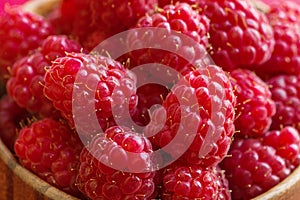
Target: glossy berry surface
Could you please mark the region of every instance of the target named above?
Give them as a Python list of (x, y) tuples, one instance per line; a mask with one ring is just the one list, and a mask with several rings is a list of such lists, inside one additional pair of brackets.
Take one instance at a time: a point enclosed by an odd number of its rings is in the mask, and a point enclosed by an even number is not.
[(183, 166), (174, 166), (176, 167), (169, 168), (164, 172), (163, 181), (163, 186), (162, 199), (170, 200), (171, 199), (207, 199), (216, 200), (223, 196), (218, 192), (222, 191), (222, 186), (218, 184), (219, 178), (216, 172), (216, 170), (212, 169), (203, 169), (198, 166), (191, 166), (187, 167)]
[[(129, 53), (130, 63), (130, 69), (143, 64), (152, 63), (157, 63), (165, 65), (173, 69), (182, 74), (187, 73), (195, 68), (196, 59), (197, 60), (203, 59), (206, 54), (206, 48), (208, 44), (208, 39), (209, 21), (207, 17), (198, 13), (192, 6), (186, 3), (180, 3), (173, 5), (167, 5), (153, 13), (140, 18), (135, 27), (137, 30), (130, 31), (126, 41), (130, 49), (139, 49)], [(163, 79), (170, 78), (168, 77), (161, 77), (164, 72), (160, 72), (159, 68), (154, 76)], [(152, 48), (148, 48), (150, 44), (154, 46)], [(147, 46), (145, 48), (140, 49), (141, 46)], [(177, 79), (171, 76), (171, 80)]]
[[(113, 35), (126, 30), (135, 25), (139, 18), (153, 11), (157, 4), (157, 0), (144, 0), (140, 1), (130, 0), (117, 0), (107, 1), (89, 0), (85, 1), (71, 0), (63, 0), (60, 9), (60, 16), (56, 19), (56, 23), (61, 24), (62, 28), (61, 28), (64, 33), (70, 33), (76, 37), (88, 50), (92, 50), (94, 48), (105, 39)], [(70, 28), (63, 28), (67, 23)]]
[(54, 33), (54, 28), (42, 17), (38, 15), (27, 12), (17, 8), (8, 8), (5, 13), (1, 13), (0, 20), (0, 42), (2, 45), (0, 49), (0, 75), (2, 80), (6, 81), (8, 78), (9, 70), (7, 69), (11, 68), (14, 62), (26, 55), (40, 46), (43, 40), (47, 38), (50, 35)]
[(294, 168), (292, 163), (295, 162), (299, 164), (299, 154), (300, 140), (298, 131), (291, 127), (286, 127), (280, 131), (269, 131), (265, 136), (260, 139), (255, 139), (251, 138), (247, 139), (235, 139), (229, 150), (230, 157), (225, 158), (221, 165), (222, 169), (224, 169), (229, 182), (230, 189), (232, 190), (232, 199), (248, 199), (256, 196), (270, 189), (288, 176)]
[(261, 136), (269, 129), (272, 122), (272, 118), (276, 111), (275, 103), (271, 97), (271, 92), (267, 84), (256, 75), (255, 73), (245, 69), (235, 69), (230, 74), (231, 78), (231, 82), (234, 88), (234, 92), (237, 97), (237, 103), (235, 109), (236, 114), (235, 125), (236, 131), (239, 132), (235, 135), (246, 136), (250, 136), (257, 137)]
[[(163, 103), (163, 109), (160, 108), (154, 111), (152, 117), (153, 122), (146, 127), (145, 133), (152, 136), (151, 141), (154, 145), (161, 148), (172, 142), (173, 149), (168, 152), (171, 156), (176, 157), (178, 152), (183, 151), (183, 155), (180, 155), (180, 159), (185, 162), (191, 164), (196, 164), (205, 167), (213, 166), (219, 163), (225, 156), (229, 148), (231, 139), (234, 133), (234, 108), (236, 101), (231, 84), (228, 77), (221, 68), (211, 65), (204, 68), (200, 68), (185, 75), (181, 82), (174, 86)], [(208, 143), (212, 145), (207, 146)]]
[(269, 87), (272, 94), (272, 98), (276, 105), (276, 112), (272, 119), (271, 129), (280, 129), (285, 126), (291, 126), (295, 127), (299, 132), (300, 128), (299, 122), (300, 118), (300, 112), (299, 108), (300, 104), (300, 90), (299, 83), (300, 77), (293, 75), (280, 75), (274, 77), (267, 81)]
[(79, 194), (78, 190), (75, 184), (75, 179), (77, 175), (79, 167), (79, 155), (83, 146), (75, 132), (71, 131), (69, 127), (62, 123), (48, 118), (46, 118), (41, 120), (33, 122), (30, 126), (23, 127), (20, 131), (19, 135), (14, 146), (14, 149), (21, 164), (26, 168), (32, 171), (44, 180), (68, 193), (75, 195)]
[(300, 16), (300, 4), (293, 1), (285, 1), (271, 4), (270, 9), (266, 14), (271, 25), (274, 31), (275, 45), (274, 50), (270, 59), (265, 63), (257, 67), (258, 73), (263, 77), (270, 77), (281, 74), (288, 74), (295, 75), (299, 74), (300, 67), (300, 24), (298, 20)]
[(43, 93), (45, 82), (44, 80), (47, 69), (56, 58), (64, 56), (68, 53), (76, 52), (80, 52), (82, 47), (74, 41), (70, 39), (63, 35), (56, 36), (50, 36), (43, 41), (41, 46), (39, 50), (32, 54), (24, 57), (20, 60), (16, 61), (12, 68), (10, 77), (6, 86), (8, 93), (17, 103), (20, 107), (25, 108), (32, 114), (37, 114), (43, 117), (51, 117), (56, 118), (59, 116), (59, 112), (54, 108), (52, 103)]
[(216, 64), (228, 71), (230, 71), (236, 68), (252, 68), (252, 65), (257, 64), (261, 64), (267, 61), (271, 56), (275, 44), (273, 30), (265, 14), (257, 10), (251, 2), (247, 0), (220, 0), (214, 1), (204, 0), (199, 6), (202, 11), (210, 20), (210, 40), (211, 48), (210, 52), (212, 57)]
[(53, 115), (54, 110), (52, 104), (43, 94), (43, 90), (44, 76), (46, 71), (45, 68), (51, 64), (45, 59), (43, 54), (38, 52), (28, 56), (27, 56), (19, 60), (13, 65), (12, 70), (12, 74), (8, 81), (7, 85), (7, 89), (8, 93), (17, 103), (21, 107), (26, 108), (30, 112), (34, 114), (39, 112), (45, 116), (49, 116)]
[(145, 199), (149, 199), (154, 191), (155, 187), (153, 179), (154, 175), (153, 171), (146, 172), (151, 165), (149, 154), (152, 150), (151, 144), (148, 139), (131, 131), (125, 127), (113, 126), (106, 130), (105, 132), (95, 136), (87, 148), (83, 149), (80, 156), (80, 167), (79, 174), (76, 181), (79, 189), (90, 199), (103, 199), (107, 200), (112, 199), (117, 199), (121, 200), (130, 199), (135, 199), (140, 200)]
[[(104, 130), (115, 123), (113, 117), (113, 109), (117, 108), (116, 115), (120, 115), (124, 105), (128, 105), (132, 109), (136, 107), (135, 88), (135, 78), (126, 75), (126, 71), (122, 64), (107, 57), (93, 55), (81, 53), (75, 53), (56, 59), (47, 71), (45, 78), (44, 94), (53, 102), (54, 107), (60, 111), (63, 117), (67, 119), (71, 127), (75, 128), (75, 121), (77, 124), (77, 131), (81, 134), (91, 138), (99, 129), (99, 121), (102, 129)], [(93, 114), (96, 108), (97, 117), (95, 121), (93, 115), (89, 115), (91, 111)]]

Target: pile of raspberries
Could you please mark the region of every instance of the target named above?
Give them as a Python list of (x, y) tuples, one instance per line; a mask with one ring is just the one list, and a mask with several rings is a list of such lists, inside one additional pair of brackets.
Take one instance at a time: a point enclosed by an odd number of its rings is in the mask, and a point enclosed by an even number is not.
[[(63, 0), (54, 9), (43, 15), (27, 11), (21, 6), (6, 6), (5, 12), (0, 15), (0, 138), (16, 157), (19, 163), (48, 183), (77, 198), (89, 200), (148, 200), (152, 199), (173, 200), (247, 200), (258, 196), (275, 186), (291, 174), (300, 165), (300, 20), (300, 4), (286, 0), (280, 4), (262, 4), (258, 1), (240, 0)], [(98, 46), (105, 43), (110, 49), (117, 50), (122, 46), (132, 50), (115, 57), (112, 52), (100, 53)], [(124, 32), (127, 36), (121, 40), (109, 40)], [(152, 81), (143, 73), (149, 69)], [(148, 38), (156, 40), (157, 44), (149, 44)], [(174, 51), (167, 51), (166, 46)]]

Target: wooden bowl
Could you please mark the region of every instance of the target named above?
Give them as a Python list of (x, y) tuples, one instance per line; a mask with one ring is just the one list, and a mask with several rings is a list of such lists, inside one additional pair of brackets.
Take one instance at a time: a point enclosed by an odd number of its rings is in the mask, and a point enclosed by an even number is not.
[[(23, 167), (19, 164), (14, 156), (3, 143), (0, 139), (0, 194), (1, 200), (8, 200), (12, 199), (17, 200), (31, 199), (40, 200), (79, 200), (79, 199), (69, 195), (47, 183)], [(266, 192), (253, 199), (254, 200), (300, 200), (300, 165), (293, 173), (280, 183)], [(58, 5), (61, 0), (31, 0), (26, 3), (23, 6), (25, 10), (36, 13), (36, 14), (45, 15), (51, 11), (54, 7)]]

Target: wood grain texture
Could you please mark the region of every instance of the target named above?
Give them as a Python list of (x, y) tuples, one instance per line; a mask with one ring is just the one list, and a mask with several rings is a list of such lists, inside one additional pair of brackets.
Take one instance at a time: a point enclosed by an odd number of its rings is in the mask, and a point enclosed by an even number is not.
[(0, 198), (1, 200), (3, 199), (7, 200), (9, 199), (13, 199), (13, 187), (12, 178), (13, 174), (1, 159), (0, 161)]

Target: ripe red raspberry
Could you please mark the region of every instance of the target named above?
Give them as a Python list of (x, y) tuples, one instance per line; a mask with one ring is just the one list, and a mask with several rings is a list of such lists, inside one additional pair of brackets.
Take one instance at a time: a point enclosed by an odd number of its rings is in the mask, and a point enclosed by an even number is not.
[(276, 108), (275, 103), (271, 98), (271, 92), (268, 87), (268, 85), (257, 76), (254, 72), (244, 69), (235, 69), (230, 73), (231, 81), (234, 89), (234, 93), (237, 97), (237, 103), (235, 108), (236, 116), (235, 122), (235, 126), (237, 133), (236, 135), (243, 136), (253, 136), (255, 137), (260, 136), (266, 132), (270, 127), (272, 121), (272, 117), (275, 113)]
[[(89, 50), (91, 50), (103, 40), (112, 35), (126, 30), (131, 27), (135, 25), (139, 18), (154, 9), (157, 3), (157, 0), (144, 0), (140, 1), (132, 0), (115, 0), (107, 1), (89, 0), (85, 1), (73, 0), (63, 0), (60, 9), (61, 13), (61, 17), (56, 21), (61, 21), (60, 24), (71, 24), (71, 33), (76, 37), (78, 37), (79, 41)], [(99, 33), (100, 31), (102, 36), (99, 38)], [(96, 33), (98, 37), (94, 37)], [(104, 32), (103, 27), (106, 27)]]
[(210, 65), (205, 68), (200, 68), (187, 74), (179, 83), (172, 88), (172, 92), (168, 95), (163, 103), (163, 108), (157, 109), (151, 117), (152, 120), (145, 130), (145, 135), (151, 136), (151, 141), (155, 147), (161, 148), (172, 143), (171, 147), (168, 147), (168, 152), (173, 160), (180, 155), (180, 160), (186, 163), (199, 165), (203, 167), (207, 167), (216, 165), (224, 158), (228, 151), (232, 137), (234, 133), (234, 119), (235, 115), (234, 108), (236, 101), (229, 78), (222, 69), (216, 66)]
[(26, 55), (31, 51), (35, 49), (41, 45), (42, 41), (54, 32), (54, 28), (42, 17), (22, 10), (19, 8), (8, 8), (5, 13), (0, 16), (0, 41), (1, 45), (0, 52), (0, 79), (7, 80), (8, 73), (9, 73), (8, 69), (11, 68), (14, 62)]
[(251, 138), (245, 139), (235, 139), (232, 144), (228, 153), (230, 156), (226, 157), (221, 164), (222, 169), (224, 169), (229, 182), (230, 189), (232, 190), (232, 199), (250, 199), (266, 191), (274, 186), (289, 175), (294, 168), (299, 165), (300, 139), (299, 134), (296, 129), (290, 127), (286, 127), (280, 131), (272, 131), (268, 132), (260, 139), (255, 139)]
[(71, 39), (65, 35), (51, 35), (42, 43), (40, 51), (44, 55), (45, 59), (51, 63), (57, 58), (60, 57), (62, 57), (68, 54), (68, 53), (77, 52), (83, 52), (85, 51), (80, 44), (75, 41), (76, 40)]
[(79, 169), (79, 156), (83, 146), (75, 132), (71, 131), (69, 127), (61, 122), (55, 121), (49, 118), (47, 118), (34, 122), (29, 126), (21, 129), (18, 137), (14, 146), (16, 154), (21, 164), (49, 183), (64, 191), (77, 196), (79, 192), (75, 184), (75, 180)]
[(283, 158), (286, 162), (286, 166), (291, 170), (293, 170), (299, 166), (300, 162), (300, 138), (299, 133), (295, 128), (288, 126), (286, 126), (286, 127), (280, 130), (281, 131), (275, 130), (269, 131), (264, 137), (264, 144), (271, 146), (276, 149), (276, 154)]
[(92, 0), (83, 1), (79, 0), (63, 0), (60, 6), (56, 12), (55, 11), (50, 19), (53, 24), (58, 27), (59, 31), (64, 34), (70, 34), (83, 45), (85, 49), (89, 51), (93, 50), (97, 45), (105, 39), (111, 36), (116, 33), (107, 28), (103, 29), (103, 25), (100, 24), (99, 19), (94, 19), (93, 14), (97, 8), (92, 12), (92, 8), (96, 6), (92, 4)]
[(39, 113), (43, 116), (51, 116), (55, 115), (55, 108), (54, 110), (52, 104), (43, 94), (43, 86), (45, 70), (45, 67), (49, 66), (50, 64), (39, 51), (29, 56), (27, 56), (19, 60), (13, 65), (12, 69), (12, 73), (7, 83), (7, 91), (9, 95), (13, 98), (20, 107), (25, 108), (32, 114)]
[(150, 12), (154, 10), (154, 9), (157, 4), (157, 0), (144, 0), (140, 1), (130, 0), (113, 0), (108, 2), (106, 1), (89, 0), (89, 4), (91, 7), (92, 15), (92, 19), (105, 26), (116, 31), (113, 32), (118, 32), (129, 28), (135, 25), (139, 18)]
[[(44, 93), (53, 103), (55, 108), (61, 111), (62, 116), (66, 118), (73, 129), (75, 126), (75, 119), (77, 131), (82, 135), (91, 136), (99, 131), (99, 122), (102, 129), (106, 129), (115, 123), (114, 118), (119, 118), (114, 115), (123, 116), (121, 111), (128, 110), (127, 104), (130, 110), (135, 110), (137, 100), (135, 93), (135, 77), (124, 68), (122, 64), (110, 58), (97, 55), (92, 55), (81, 53), (73, 53), (55, 60), (48, 70), (45, 76), (45, 82)], [(98, 121), (94, 119), (93, 112), (97, 115)], [(118, 109), (118, 113), (113, 113), (113, 108)], [(92, 110), (88, 109), (92, 107)]]
[(220, 171), (214, 168), (210, 168), (204, 169), (197, 165), (193, 165), (191, 166), (178, 166), (167, 168), (164, 173), (163, 180), (163, 187), (162, 191), (161, 198), (166, 200), (177, 199), (208, 199), (213, 200), (230, 199), (228, 193), (225, 197), (224, 192), (230, 193), (226, 184), (226, 180), (224, 176), (220, 176)]
[(300, 79), (300, 76), (292, 75), (280, 75), (274, 77), (267, 81), (269, 87), (272, 94), (272, 98), (276, 105), (276, 112), (272, 119), (271, 129), (280, 129), (286, 126), (291, 126), (295, 127), (299, 132), (300, 130), (300, 87), (299, 83)]
[(39, 50), (32, 54), (24, 57), (16, 62), (12, 68), (12, 72), (7, 84), (7, 89), (8, 93), (17, 103), (20, 107), (25, 108), (32, 113), (37, 113), (43, 117), (53, 117), (55, 118), (59, 116), (59, 112), (53, 108), (52, 102), (43, 94), (44, 84), (44, 79), (46, 71), (46, 68), (50, 66), (52, 61), (53, 61), (58, 57), (64, 56), (68, 52), (81, 52), (81, 46), (74, 41), (70, 39), (63, 35), (60, 36), (50, 36), (44, 40)]
[(0, 135), (1, 139), (3, 142), (9, 149), (13, 151), (13, 147), (16, 139), (17, 137), (18, 130), (21, 129), (22, 119), (26, 124), (26, 118), (30, 116), (28, 112), (24, 109), (20, 108), (10, 96), (6, 95), (5, 95), (1, 97), (0, 102)]
[[(179, 3), (175, 5), (167, 5), (162, 9), (158, 9), (157, 12), (150, 14), (140, 18), (135, 28), (145, 28), (131, 31), (128, 36), (127, 41), (130, 49), (139, 49), (139, 50), (133, 51), (129, 53), (131, 68), (135, 67), (135, 65), (140, 65), (150, 63), (157, 63), (166, 65), (174, 69), (183, 74), (187, 73), (195, 68), (193, 65), (195, 60), (202, 59), (206, 54), (206, 50), (208, 43), (208, 37), (209, 21), (207, 17), (198, 13), (192, 6), (186, 3)], [(166, 78), (166, 75), (162, 72), (158, 71), (156, 75), (163, 74), (162, 80)], [(173, 81), (178, 77), (171, 77), (170, 79)], [(148, 48), (150, 44), (154, 48)], [(146, 48), (140, 49), (141, 45)], [(149, 29), (151, 28), (161, 28), (159, 29)]]
[(155, 173), (143, 171), (149, 169), (151, 163), (149, 155), (152, 151), (151, 144), (148, 139), (124, 127), (114, 126), (107, 129), (105, 133), (99, 134), (95, 136), (87, 148), (83, 149), (80, 156), (80, 169), (77, 178), (77, 183), (79, 190), (89, 198), (92, 199), (101, 199), (105, 200), (116, 199), (122, 200), (129, 199), (140, 199), (147, 200), (151, 196), (155, 187), (153, 179)]
[(275, 44), (273, 53), (270, 59), (265, 63), (257, 67), (257, 72), (263, 76), (272, 76), (282, 74), (299, 74), (300, 68), (300, 24), (298, 20), (300, 16), (300, 6), (298, 3), (291, 1), (285, 1), (275, 4), (271, 4), (270, 9), (266, 14), (274, 31)]
[(265, 14), (257, 10), (255, 6), (249, 0), (220, 0), (212, 1), (206, 0), (200, 3), (199, 9), (203, 8), (202, 12), (210, 19), (210, 32), (211, 55), (216, 64), (228, 71), (241, 67), (246, 68), (251, 68), (252, 65), (257, 64), (261, 64), (270, 58), (274, 47), (274, 34)]

